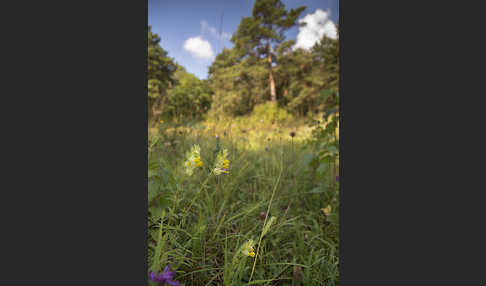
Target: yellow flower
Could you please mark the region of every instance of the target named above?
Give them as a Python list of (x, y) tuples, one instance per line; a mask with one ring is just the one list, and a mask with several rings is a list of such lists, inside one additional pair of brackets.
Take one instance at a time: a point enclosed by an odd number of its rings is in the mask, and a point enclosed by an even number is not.
[(329, 205), (325, 208), (321, 208), (322, 212), (323, 211), (326, 216), (328, 216), (331, 212), (331, 205)]
[(203, 164), (200, 158), (201, 157), (196, 157), (194, 160), (195, 164), (199, 167), (202, 167)]
[(255, 256), (254, 247), (253, 249), (254, 243), (254, 241), (253, 240), (249, 240), (243, 245), (242, 249), (242, 253), (246, 256), (254, 257)]
[(227, 149), (223, 149), (217, 156), (215, 166), (213, 170), (213, 171), (215, 175), (219, 175), (223, 173), (227, 174), (228, 172), (229, 174), (229, 161), (227, 158), (228, 154), (228, 150)]
[(164, 123), (164, 121), (162, 120), (160, 120), (160, 123)]
[(186, 169), (185, 171), (187, 175), (191, 176), (193, 173), (194, 169), (196, 166), (201, 167), (203, 164), (200, 157), (200, 148), (198, 145), (194, 145), (191, 149), (191, 151), (186, 154), (187, 161), (185, 163)]

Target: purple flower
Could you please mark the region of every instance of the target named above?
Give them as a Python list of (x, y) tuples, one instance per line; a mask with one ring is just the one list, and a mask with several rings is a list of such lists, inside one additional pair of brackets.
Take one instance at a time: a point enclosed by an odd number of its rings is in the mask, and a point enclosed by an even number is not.
[(336, 176), (336, 181), (339, 181), (339, 176)]
[(162, 285), (166, 283), (173, 286), (177, 286), (179, 285), (179, 281), (174, 281), (172, 280), (174, 275), (175, 275), (176, 271), (169, 271), (170, 267), (167, 265), (162, 273), (158, 274), (154, 273), (155, 272), (150, 271), (150, 280), (154, 281), (155, 282), (161, 283)]

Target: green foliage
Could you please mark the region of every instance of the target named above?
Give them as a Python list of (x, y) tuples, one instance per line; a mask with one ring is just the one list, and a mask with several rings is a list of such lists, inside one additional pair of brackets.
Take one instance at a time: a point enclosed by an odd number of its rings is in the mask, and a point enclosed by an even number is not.
[(167, 56), (167, 52), (159, 45), (160, 39), (158, 35), (151, 32), (151, 26), (148, 24), (148, 93), (149, 117), (153, 117), (158, 114), (157, 110), (161, 103), (163, 102), (166, 89), (170, 87), (174, 82), (172, 76), (175, 71), (176, 67), (173, 61)]
[[(224, 49), (210, 66), (208, 80), (200, 80), (172, 61), (159, 44), (160, 38), (149, 30), (149, 70), (148, 87), (149, 115), (157, 128), (150, 128), (148, 174), (148, 262), (150, 270), (160, 272), (167, 263), (178, 272), (173, 280), (182, 281), (181, 285), (339, 285), (339, 191), (336, 179), (339, 154), (339, 99), (338, 90), (339, 82), (338, 41), (324, 37), (311, 50), (293, 49), (294, 41), (286, 41), (282, 33), (294, 24), (304, 7), (287, 11), (280, 0), (256, 0), (251, 17), (243, 18), (232, 40), (235, 44), (232, 49)], [(201, 147), (200, 157), (203, 164), (189, 173), (185, 172), (186, 154), (195, 143)], [(229, 174), (214, 175), (216, 155), (224, 149), (228, 149)], [(323, 113), (322, 120), (313, 122), (308, 128), (298, 129), (297, 124), (316, 110)], [(271, 87), (272, 77), (279, 97), (277, 102), (268, 102), (272, 97)], [(255, 257), (244, 251), (250, 244), (254, 247)], [(209, 109), (209, 120), (201, 121)], [(312, 129), (311, 138), (305, 139)], [(262, 220), (261, 211), (266, 214)]]
[[(154, 144), (149, 155), (149, 184), (154, 183), (159, 188), (149, 190), (149, 204), (155, 203), (159, 208), (151, 207), (148, 222), (149, 241), (148, 262), (151, 271), (161, 271), (166, 264), (177, 270), (174, 280), (181, 281), (181, 285), (251, 285), (255, 284), (272, 285), (339, 285), (339, 258), (337, 185), (316, 175), (305, 159), (308, 152), (288, 140), (280, 142), (274, 141), (268, 142), (269, 151), (242, 149), (238, 143), (242, 137), (209, 137), (177, 135), (178, 144), (169, 147), (161, 139)], [(189, 177), (184, 172), (182, 165), (185, 159), (185, 153), (195, 144), (201, 145), (201, 156), (204, 166)], [(230, 170), (229, 174), (217, 176), (211, 173), (218, 147), (229, 149)], [(251, 240), (256, 256), (243, 255)], [(333, 210), (327, 215), (320, 210), (329, 206)], [(259, 213), (264, 210), (268, 215), (263, 221)], [(165, 203), (159, 203), (156, 198), (165, 198)]]
[[(293, 49), (295, 40), (286, 41), (283, 32), (293, 26), (305, 7), (287, 10), (280, 0), (257, 0), (254, 5), (251, 16), (243, 18), (232, 38), (234, 45), (233, 49), (223, 49), (209, 68), (208, 80), (200, 80), (172, 61), (160, 46), (160, 38), (149, 29), (148, 97), (150, 122), (157, 122), (162, 118), (168, 121), (174, 119), (178, 122), (201, 120), (209, 110), (209, 117), (215, 118), (233, 116), (242, 116), (251, 114), (254, 108), (270, 100), (275, 102), (294, 116), (303, 117), (328, 110), (338, 91), (339, 82), (338, 41), (324, 36), (311, 50)], [(321, 90), (326, 90), (326, 96), (322, 95)]]
[[(324, 112), (334, 103), (330, 101), (337, 92), (339, 75), (338, 62), (338, 41), (325, 36), (310, 50), (299, 49), (290, 50), (295, 41), (287, 41), (280, 44), (277, 50), (277, 57), (278, 64), (273, 68), (277, 93), (280, 95), (278, 101), (279, 105), (284, 107), (293, 114), (302, 117), (309, 113)], [(268, 72), (268, 65), (265, 59), (261, 59), (256, 56), (239, 57), (237, 48), (230, 49), (224, 49), (216, 58), (209, 70), (210, 87), (214, 93), (214, 98), (211, 113), (215, 115), (240, 116), (250, 113), (254, 107), (270, 99)], [(321, 96), (323, 88), (327, 93), (326, 97)]]
[(284, 32), (295, 24), (298, 16), (305, 10), (305, 6), (287, 11), (284, 4), (279, 0), (257, 0), (253, 6), (252, 16), (243, 18), (231, 40), (235, 43), (234, 47), (235, 55), (240, 58), (253, 57), (260, 59), (265, 59), (266, 68), (268, 69), (269, 82), (268, 82), (271, 99), (273, 102), (277, 101), (277, 96), (275, 88), (275, 82), (273, 70), (273, 66), (275, 55), (272, 51), (279, 48), (279, 44), (285, 40)]
[(160, 40), (159, 36), (151, 32), (151, 28), (149, 24), (148, 29), (148, 93), (149, 115), (149, 121), (156, 122), (161, 118), (183, 120), (195, 120), (199, 119), (209, 110), (211, 103), (212, 92), (207, 81), (198, 79), (197, 77), (189, 73), (181, 66), (173, 62), (173, 60), (167, 56), (167, 52), (160, 47)]
[[(324, 36), (312, 49), (313, 60), (320, 71), (324, 80), (322, 85), (316, 85), (322, 88), (318, 94), (322, 103), (322, 109), (323, 113), (322, 120), (313, 121), (310, 126), (313, 127), (312, 136), (306, 143), (306, 148), (311, 149), (313, 153), (308, 153), (305, 157), (306, 164), (312, 168), (314, 177), (319, 178), (323, 184), (338, 185), (337, 178), (338, 174), (339, 154), (339, 89), (338, 40), (330, 39)], [(338, 199), (337, 191), (333, 196), (333, 201)], [(335, 216), (328, 219), (336, 220)]]
[(278, 90), (283, 94), (281, 101), (287, 108), (291, 112), (303, 116), (308, 112), (314, 109), (319, 109), (321, 103), (319, 99), (319, 89), (325, 84), (322, 70), (318, 68), (312, 57), (312, 52), (301, 49), (297, 49), (296, 51), (279, 54), (279, 65), (276, 69)]
[(174, 76), (178, 83), (177, 85), (168, 91), (168, 99), (164, 107), (164, 113), (168, 116), (174, 118), (178, 118), (180, 122), (182, 119), (189, 120), (200, 119), (204, 113), (208, 111), (211, 105), (211, 91), (207, 82), (199, 79), (195, 76), (185, 71), (186, 70), (179, 66)]
[(339, 155), (339, 138), (338, 134), (339, 112), (339, 76), (338, 53), (339, 49), (338, 40), (334, 40), (324, 37), (313, 48), (314, 60), (321, 64), (321, 66), (325, 73), (326, 79), (320, 94), (321, 98), (325, 105), (322, 122), (314, 122), (316, 128), (313, 133), (313, 138), (309, 143), (317, 146), (320, 151), (319, 158), (327, 162), (335, 162)]
[(256, 58), (248, 58), (242, 59), (237, 57), (235, 50), (224, 49), (217, 57), (209, 69), (209, 78), (210, 86), (214, 94), (212, 113), (216, 115), (232, 115), (237, 116), (249, 113), (256, 104), (264, 102), (264, 98), (267, 88), (267, 72), (265, 66), (265, 62)]
[(284, 124), (292, 121), (294, 117), (285, 110), (286, 109), (280, 108), (277, 104), (270, 102), (262, 104), (255, 106), (255, 107), (250, 117), (260, 120), (262, 119), (269, 122)]
[(325, 71), (324, 75), (325, 75), (325, 87), (329, 92), (333, 94), (337, 94), (339, 90), (339, 41), (337, 38), (336, 40), (323, 36), (320, 42), (316, 43), (312, 49), (313, 56), (313, 60)]
[(323, 97), (327, 99), (327, 109), (322, 118), (322, 121), (315, 121), (310, 125), (314, 127), (311, 138), (307, 142), (307, 147), (311, 146), (315, 151), (316, 155), (312, 155), (312, 159), (308, 161), (308, 164), (313, 167), (317, 175), (326, 177), (332, 181), (332, 178), (338, 174), (337, 166), (339, 158), (339, 98), (337, 94), (333, 94), (331, 90), (322, 90)]
[(277, 81), (277, 88), (283, 96), (280, 101), (282, 105), (285, 105), (290, 112), (303, 116), (309, 112), (324, 111), (328, 108), (327, 98), (321, 96), (321, 92), (324, 88), (329, 95), (338, 93), (338, 77), (339, 73), (338, 64), (338, 40), (334, 40), (323, 36), (320, 42), (316, 43), (311, 50), (298, 49), (293, 51), (283, 48), (279, 50), (278, 57), (279, 64), (275, 69)]
[(235, 44), (235, 48), (240, 56), (249, 55), (261, 55), (268, 56), (270, 53), (270, 46), (275, 49), (284, 39), (284, 32), (291, 27), (295, 25), (298, 16), (304, 11), (306, 7), (302, 6), (296, 9), (286, 10), (284, 4), (279, 0), (256, 0), (253, 9), (252, 16), (243, 18), (235, 34), (233, 35), (232, 40)]

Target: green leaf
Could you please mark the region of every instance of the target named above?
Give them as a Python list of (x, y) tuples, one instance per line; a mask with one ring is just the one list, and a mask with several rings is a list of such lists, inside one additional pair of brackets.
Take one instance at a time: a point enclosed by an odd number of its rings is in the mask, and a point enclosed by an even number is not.
[(261, 237), (265, 236), (268, 231), (270, 228), (270, 227), (276, 219), (276, 217), (274, 216), (272, 216), (269, 221), (268, 221), (264, 227), (264, 229), (263, 229)]
[(155, 200), (155, 202), (149, 207), (149, 211), (155, 219), (157, 219), (161, 218), (161, 213), (168, 208), (169, 204), (169, 200), (167, 198), (163, 197), (160, 197)]
[(151, 203), (154, 198), (158, 195), (158, 193), (160, 186), (158, 182), (154, 181), (149, 181), (148, 186), (148, 202)]

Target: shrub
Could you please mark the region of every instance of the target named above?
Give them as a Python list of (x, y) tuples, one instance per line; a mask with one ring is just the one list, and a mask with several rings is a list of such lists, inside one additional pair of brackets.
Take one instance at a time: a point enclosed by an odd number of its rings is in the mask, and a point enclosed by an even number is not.
[(267, 103), (256, 105), (253, 110), (250, 116), (253, 119), (258, 121), (262, 119), (266, 121), (270, 121), (276, 123), (287, 123), (293, 120), (293, 116), (284, 109), (280, 107), (275, 103), (267, 102)]

